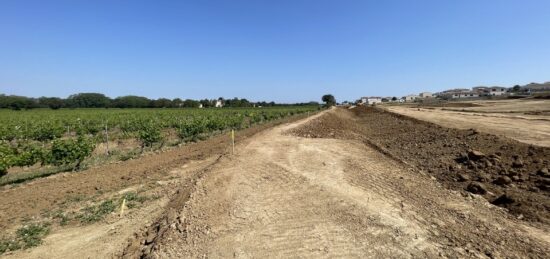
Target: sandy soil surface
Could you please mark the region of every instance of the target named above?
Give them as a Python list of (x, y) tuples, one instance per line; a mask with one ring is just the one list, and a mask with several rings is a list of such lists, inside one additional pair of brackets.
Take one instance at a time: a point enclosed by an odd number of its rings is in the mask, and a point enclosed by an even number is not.
[(472, 104), (471, 107), (451, 108), (447, 109), (470, 111), (478, 112), (497, 113), (536, 113), (540, 112), (542, 113), (550, 111), (550, 100), (544, 99), (509, 99), (507, 100), (485, 100), (466, 102)]
[(527, 104), (514, 102), (513, 103), (507, 102), (492, 106), (486, 103), (487, 106), (455, 109), (447, 108), (425, 108), (398, 106), (387, 107), (388, 110), (405, 115), (437, 124), (442, 126), (463, 129), (467, 129), (474, 128), (486, 133), (504, 136), (526, 143), (536, 145), (550, 147), (550, 116), (544, 115), (539, 115), (525, 114), (525, 112), (530, 113), (536, 112), (538, 108), (545, 108), (550, 102), (546, 100), (542, 101), (532, 101)]
[(348, 258), (381, 257), (403, 258), (418, 257), (487, 258), (514, 257), (546, 258), (550, 253), (550, 236), (547, 229), (534, 227), (527, 222), (516, 219), (502, 209), (492, 205), (480, 196), (447, 189), (431, 176), (389, 156), (353, 137), (357, 133), (343, 128), (340, 132), (329, 130), (333, 125), (321, 127), (325, 136), (311, 136), (311, 125), (319, 126), (325, 116), (337, 117), (341, 121), (355, 120), (353, 115), (340, 109), (333, 109), (312, 118), (265, 131), (239, 146), (236, 155), (223, 158), (198, 177), (192, 192), (183, 192), (174, 198), (174, 206), (151, 227), (126, 249), (124, 257), (169, 258), (229, 258), (271, 258), (292, 257), (323, 258), (344, 257)]

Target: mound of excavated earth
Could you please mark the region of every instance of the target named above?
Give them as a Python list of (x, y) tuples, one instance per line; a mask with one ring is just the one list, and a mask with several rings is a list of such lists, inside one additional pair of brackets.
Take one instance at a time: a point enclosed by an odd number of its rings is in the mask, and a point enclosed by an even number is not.
[(481, 195), (494, 204), (508, 209), (513, 215), (533, 222), (550, 223), (550, 148), (529, 145), (505, 138), (479, 132), (475, 129), (467, 130), (451, 129), (371, 107), (358, 107), (350, 110), (339, 109), (339, 117), (334, 113), (319, 118), (306, 125), (293, 130), (294, 134), (305, 137), (326, 137), (348, 139), (359, 139), (391, 157), (428, 173), (449, 187)]

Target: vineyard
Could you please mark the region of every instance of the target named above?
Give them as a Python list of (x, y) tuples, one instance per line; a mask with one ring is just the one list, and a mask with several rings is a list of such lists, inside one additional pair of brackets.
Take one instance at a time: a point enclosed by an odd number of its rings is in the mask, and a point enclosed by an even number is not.
[(62, 167), (68, 170), (78, 170), (85, 159), (91, 156), (99, 144), (103, 144), (107, 146), (105, 153), (109, 155), (109, 143), (124, 140), (136, 140), (139, 144), (139, 153), (146, 149), (155, 149), (162, 148), (171, 137), (170, 145), (179, 144), (206, 138), (210, 135), (220, 133), (229, 129), (243, 129), (255, 124), (261, 123), (293, 115), (317, 110), (318, 106), (286, 106), (282, 107), (254, 108), (192, 109), (71, 109), (53, 110), (39, 109), (22, 111), (0, 110), (0, 177), (8, 174), (10, 168), (39, 167), (45, 166)]

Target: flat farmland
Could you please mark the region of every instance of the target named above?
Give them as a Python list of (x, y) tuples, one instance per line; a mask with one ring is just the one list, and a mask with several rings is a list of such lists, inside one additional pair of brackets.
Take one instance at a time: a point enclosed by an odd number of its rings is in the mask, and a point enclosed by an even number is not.
[(19, 235), (22, 243), (27, 232), (38, 240), (37, 245), (15, 249), (13, 239), (2, 239), (6, 258), (264, 258), (546, 258), (550, 251), (550, 173), (550, 148), (531, 145), (474, 129), (459, 129), (442, 126), (374, 107), (359, 106), (351, 109), (334, 107), (314, 114), (302, 114), (246, 127), (238, 131), (233, 153), (229, 134), (220, 134), (172, 149), (150, 152), (136, 158), (95, 167), (73, 173), (64, 173), (3, 187), (0, 191), (0, 223), (7, 238)]
[(393, 106), (385, 108), (390, 111), (447, 127), (462, 129), (469, 129), (473, 128), (483, 132), (508, 137), (526, 143), (541, 146), (550, 147), (550, 100), (503, 100), (501, 101), (486, 101), (458, 102), (440, 106)]

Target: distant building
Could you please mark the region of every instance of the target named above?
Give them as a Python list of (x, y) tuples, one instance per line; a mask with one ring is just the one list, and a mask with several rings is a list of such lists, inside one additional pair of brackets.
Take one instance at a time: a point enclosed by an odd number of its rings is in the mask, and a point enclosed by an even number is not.
[(421, 98), (425, 98), (423, 99), (428, 98), (432, 98), (433, 96), (434, 95), (430, 92), (423, 92), (419, 94), (420, 99)]
[(499, 96), (507, 93), (507, 89), (506, 87), (492, 86), (494, 87), (479, 86), (478, 87), (474, 87), (472, 88), (472, 92), (477, 93), (478, 96)]
[(362, 97), (360, 100), (360, 104), (366, 105), (370, 105), (383, 102), (381, 97)]
[(406, 102), (414, 102), (415, 100), (419, 98), (419, 96), (415, 95), (408, 95), (401, 98)]
[(222, 106), (223, 108), (223, 101), (221, 100), (216, 100), (215, 107), (221, 108)]
[(488, 92), (489, 90), (488, 95), (491, 96), (499, 96), (507, 93), (507, 88), (505, 87), (492, 86), (494, 87), (489, 87)]
[(476, 98), (480, 96), (480, 94), (476, 91), (464, 88), (459, 88), (455, 89), (452, 89), (440, 92), (438, 95), (439, 98), (455, 99), (460, 98)]
[(476, 92), (479, 96), (488, 96), (490, 91), (490, 88), (485, 86), (477, 86), (472, 88), (472, 91)]

